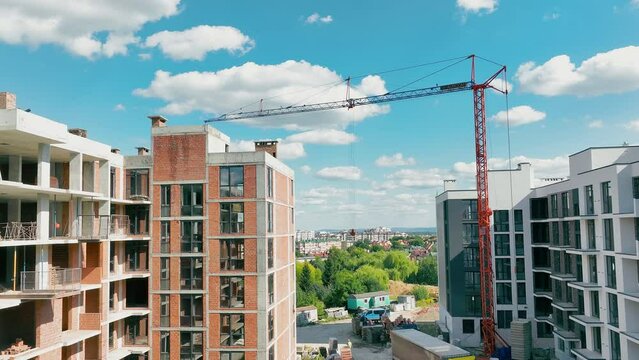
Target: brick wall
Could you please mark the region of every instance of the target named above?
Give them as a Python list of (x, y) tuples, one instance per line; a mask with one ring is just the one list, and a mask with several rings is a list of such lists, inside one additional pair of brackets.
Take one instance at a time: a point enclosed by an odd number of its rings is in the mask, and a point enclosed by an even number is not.
[[(244, 239), (244, 271), (249, 272), (257, 272), (257, 239), (248, 239)], [(220, 272), (220, 263), (219, 259), (220, 255), (220, 239), (214, 239), (208, 241), (209, 271), (211, 273), (216, 273)]]
[[(40, 300), (36, 302), (35, 307), (36, 342), (36, 347), (47, 347), (61, 341), (62, 323), (62, 299), (54, 299), (50, 300)], [(39, 358), (43, 359), (59, 359), (61, 356), (61, 352), (58, 348), (58, 351), (52, 351)]]
[(212, 331), (209, 332), (209, 347), (214, 348), (223, 348), (243, 350), (245, 348), (257, 348), (257, 314), (253, 313), (244, 313), (245, 325), (245, 345), (240, 347), (229, 347), (220, 345), (220, 314), (214, 313), (209, 315), (210, 325)]
[(207, 152), (206, 147), (206, 134), (187, 134), (160, 136), (153, 136), (153, 173), (154, 181), (171, 181), (194, 180), (201, 180), (205, 178), (206, 169), (205, 165)]

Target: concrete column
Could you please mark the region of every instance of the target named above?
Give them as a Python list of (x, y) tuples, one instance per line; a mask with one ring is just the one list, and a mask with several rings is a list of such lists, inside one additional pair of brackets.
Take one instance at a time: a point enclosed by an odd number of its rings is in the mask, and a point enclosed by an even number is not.
[(38, 236), (38, 240), (49, 240), (49, 207), (50, 205), (49, 196), (45, 194), (37, 194), (37, 214)]
[(50, 145), (46, 144), (40, 143), (38, 149), (38, 164), (37, 185), (43, 187), (49, 188), (50, 186), (51, 167), (50, 160)]
[(72, 153), (69, 165), (69, 189), (71, 190), (82, 191), (83, 159), (83, 155), (80, 153)]
[(84, 162), (83, 165), (82, 172), (83, 176), (82, 187), (83, 191), (86, 191), (93, 192), (95, 187), (94, 182), (94, 164), (93, 160), (88, 162)]
[(99, 161), (99, 192), (106, 197), (110, 197), (110, 167), (108, 161), (104, 160), (105, 161)]
[(22, 156), (18, 155), (16, 156), (9, 156), (9, 170), (8, 179), (6, 180), (17, 182), (21, 182), (22, 180)]
[(34, 279), (27, 279), (27, 284), (24, 285), (30, 286), (29, 281), (35, 280), (35, 285), (36, 289), (47, 289), (49, 282), (49, 272), (50, 256), (49, 245), (36, 245), (36, 264), (35, 268), (36, 272)]

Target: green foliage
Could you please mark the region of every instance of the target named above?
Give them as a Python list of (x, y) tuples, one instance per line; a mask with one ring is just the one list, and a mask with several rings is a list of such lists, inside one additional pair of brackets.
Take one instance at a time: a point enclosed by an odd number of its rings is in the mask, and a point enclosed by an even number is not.
[(418, 267), (417, 271), (414, 275), (409, 278), (409, 281), (413, 283), (431, 285), (438, 285), (437, 264), (437, 260), (435, 256), (428, 256), (420, 261), (417, 266)]
[(423, 247), (425, 244), (425, 242), (423, 238), (419, 236), (412, 237), (414, 238), (409, 239), (409, 244), (410, 246)]
[(362, 284), (366, 289), (367, 292), (371, 292), (384, 290), (388, 290), (389, 278), (388, 274), (384, 270), (368, 265), (364, 265), (355, 271), (355, 276)]
[(412, 290), (412, 294), (415, 298), (418, 301), (427, 299), (430, 295), (427, 288), (424, 286), (415, 286)]
[(400, 251), (390, 251), (386, 256), (383, 263), (384, 267), (389, 271), (389, 276), (394, 280), (404, 280), (417, 271), (417, 267), (414, 262), (410, 260), (407, 253)]
[(354, 272), (347, 270), (341, 270), (334, 276), (334, 280), (331, 291), (329, 295), (327, 303), (331, 306), (345, 306), (347, 299), (350, 294), (366, 292), (366, 288), (355, 274)]
[(302, 263), (298, 262), (296, 264), (296, 275), (298, 280), (298, 284), (303, 291), (308, 291), (317, 286), (323, 286), (322, 277), (321, 271), (314, 267), (311, 263), (307, 262)]

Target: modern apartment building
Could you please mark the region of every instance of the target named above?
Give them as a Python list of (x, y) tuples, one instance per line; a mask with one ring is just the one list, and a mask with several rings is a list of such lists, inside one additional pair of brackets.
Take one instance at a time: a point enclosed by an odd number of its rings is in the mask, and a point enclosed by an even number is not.
[(17, 108), (15, 95), (0, 92), (0, 352), (10, 349), (9, 353), (0, 353), (0, 358), (21, 359), (100, 359), (144, 358), (149, 349), (148, 342), (149, 312), (148, 223), (149, 199), (132, 180), (133, 176), (126, 168), (127, 159), (109, 146), (89, 139), (83, 129), (68, 129), (65, 125)]
[[(502, 224), (506, 214), (499, 211), (509, 210), (508, 221), (517, 228), (520, 222), (523, 226), (524, 260), (526, 291), (532, 287), (533, 297), (532, 302), (527, 291), (528, 319), (533, 319), (533, 334), (536, 346), (543, 347), (545, 339), (550, 339), (558, 359), (631, 359), (639, 350), (639, 289), (639, 147), (590, 148), (569, 156), (569, 179), (532, 189), (523, 197), (514, 196), (513, 206), (508, 208), (494, 196), (509, 196), (510, 185), (492, 178), (491, 189), (501, 189), (491, 192), (491, 206), (493, 210), (494, 231)], [(453, 234), (446, 235), (446, 227), (457, 226), (458, 220), (445, 217), (445, 208), (450, 206), (448, 199), (457, 192), (448, 191), (438, 197), (438, 232), (440, 222), (444, 241), (441, 245), (443, 252), (448, 247), (456, 248), (464, 241)], [(498, 232), (493, 234), (496, 280), (495, 293), (498, 333), (509, 335), (499, 324), (503, 300), (508, 294), (499, 289), (504, 266), (497, 264), (503, 241), (497, 238)], [(442, 317), (454, 337), (463, 336), (466, 314), (459, 313), (442, 297)], [(515, 174), (523, 169), (501, 172), (512, 178), (514, 194), (524, 189)], [(451, 271), (440, 265), (440, 284), (451, 284)], [(515, 230), (515, 238), (509, 237), (509, 247), (517, 249), (519, 241)], [(510, 272), (516, 275), (518, 265), (513, 266), (511, 258)], [(440, 252), (440, 264), (450, 257)], [(513, 300), (519, 293), (513, 287), (510, 296)], [(521, 210), (522, 221), (518, 220), (517, 210)], [(451, 291), (442, 289), (442, 293), (450, 296)]]

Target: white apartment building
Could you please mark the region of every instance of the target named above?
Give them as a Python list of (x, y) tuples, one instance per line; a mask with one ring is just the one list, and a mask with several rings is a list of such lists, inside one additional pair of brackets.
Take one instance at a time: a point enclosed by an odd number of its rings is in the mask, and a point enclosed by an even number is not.
[[(633, 321), (639, 318), (639, 226), (639, 147), (588, 148), (569, 157), (569, 179), (531, 189), (532, 171), (524, 164), (511, 171), (492, 171), (489, 176), (491, 207), (493, 211), (493, 229), (495, 284), (495, 313), (498, 333), (508, 340), (508, 320), (515, 317), (533, 319), (533, 342), (536, 347), (553, 346), (558, 359), (632, 359), (639, 351), (639, 321)], [(454, 280), (464, 276), (454, 263), (472, 262), (472, 250), (466, 251), (465, 243), (473, 243), (472, 226), (466, 225), (464, 205), (468, 205), (471, 213), (475, 191), (446, 191), (437, 198), (439, 246), (440, 308), (442, 326), (451, 339), (460, 339), (462, 345), (475, 346), (479, 336), (469, 332), (473, 323), (477, 333), (480, 310), (475, 318), (465, 311), (457, 295), (459, 290)], [(465, 281), (461, 291), (472, 287)], [(513, 199), (510, 207), (511, 180)]]

